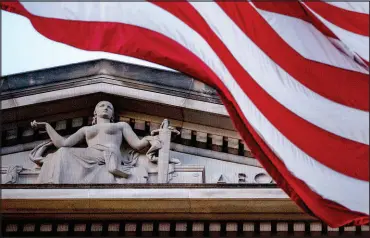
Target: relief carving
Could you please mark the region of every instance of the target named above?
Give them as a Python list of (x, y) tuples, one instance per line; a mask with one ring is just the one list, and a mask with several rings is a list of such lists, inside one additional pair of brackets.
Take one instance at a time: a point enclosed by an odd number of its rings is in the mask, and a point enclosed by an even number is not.
[(22, 171), (23, 167), (18, 165), (9, 166), (6, 173), (4, 180), (2, 182), (5, 184), (16, 184), (18, 182), (19, 174)]
[[(113, 122), (114, 109), (112, 103), (105, 101), (101, 101), (96, 105), (92, 125), (83, 127), (67, 138), (61, 137), (51, 125), (46, 122), (39, 122), (33, 121), (31, 124), (33, 128), (43, 128), (49, 136), (50, 140), (35, 147), (31, 152), (29, 156), (32, 161), (41, 167), (40, 173), (36, 182), (37, 183), (72, 184), (85, 183), (146, 183), (148, 179), (148, 167), (158, 166), (158, 178), (168, 178), (168, 163), (178, 163), (180, 161), (168, 158), (169, 150), (170, 136), (168, 137), (174, 129), (168, 126), (168, 120), (164, 121), (160, 129), (152, 133), (159, 132), (159, 135), (146, 136), (141, 139), (135, 134), (130, 125), (125, 122)], [(87, 148), (80, 148), (74, 147), (83, 140), (87, 140)], [(47, 149), (54, 146), (57, 148), (57, 152), (46, 154)], [(130, 148), (123, 148), (123, 142), (127, 142)], [(160, 180), (157, 181), (167, 183), (168, 179)], [(159, 149), (159, 159), (155, 155)], [(147, 150), (146, 155), (143, 151)]]

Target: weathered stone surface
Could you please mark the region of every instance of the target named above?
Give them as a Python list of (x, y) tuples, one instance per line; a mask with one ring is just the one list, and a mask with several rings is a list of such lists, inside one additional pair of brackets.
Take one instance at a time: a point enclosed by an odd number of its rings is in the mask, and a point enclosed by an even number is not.
[[(171, 157), (178, 158), (183, 166), (188, 165), (193, 165), (204, 166), (205, 170), (205, 183), (217, 184), (222, 174), (223, 178), (223, 183), (236, 184), (243, 183), (241, 184), (249, 183), (247, 184), (256, 183), (270, 183), (271, 179), (263, 168), (241, 164), (233, 162), (224, 161), (200, 156), (192, 155), (186, 153), (182, 153), (174, 151), (171, 151)], [(245, 174), (245, 182), (239, 180), (241, 176), (238, 174)], [(260, 174), (257, 179), (256, 181), (254, 176)], [(264, 176), (261, 178), (262, 173)], [(212, 152), (215, 153), (220, 153), (218, 152)]]
[(9, 166), (5, 175), (4, 178), (2, 176), (2, 183), (7, 184), (16, 184), (18, 181), (19, 173), (21, 172), (22, 168), (22, 166), (17, 165), (15, 166)]
[(71, 80), (103, 75), (120, 78), (122, 81), (129, 80), (138, 83), (154, 84), (160, 87), (166, 87), (178, 89), (190, 92), (199, 93), (206, 95), (211, 95), (210, 100), (221, 102), (217, 95), (216, 90), (200, 82), (180, 73), (156, 69), (148, 67), (107, 60), (101, 59), (103, 60), (97, 60), (46, 69), (2, 77), (1, 91), (6, 93), (9, 91), (14, 91), (27, 88), (61, 82), (65, 82)]
[[(168, 182), (168, 163), (176, 160), (169, 160), (170, 133), (166, 138), (162, 134), (167, 132), (171, 133), (171, 129), (168, 125), (167, 119), (163, 123), (167, 125), (157, 130), (159, 133), (159, 137), (153, 136), (147, 136), (141, 139), (135, 134), (129, 124), (124, 122), (114, 123), (114, 111), (113, 106), (110, 102), (102, 101), (96, 105), (92, 122), (92, 126), (87, 126), (83, 127), (73, 134), (66, 138), (61, 137), (55, 129), (47, 123), (34, 121), (30, 124), (34, 127), (40, 127), (45, 129), (51, 140), (43, 143), (37, 146), (31, 151), (30, 156), (31, 160), (42, 167), (36, 183), (52, 183), (61, 184), (66, 183), (70, 184), (79, 183), (146, 183), (148, 178), (148, 169), (150, 162), (158, 163), (162, 169), (157, 170), (159, 182)], [(71, 148), (83, 140), (86, 140), (88, 148)], [(44, 156), (46, 149), (52, 145), (59, 149), (55, 152)], [(124, 139), (133, 150), (122, 151), (122, 143)], [(138, 151), (150, 146), (146, 157), (141, 155)], [(155, 158), (154, 153), (162, 147), (164, 148), (159, 152), (159, 158)], [(76, 126), (81, 126), (82, 120), (76, 120)]]

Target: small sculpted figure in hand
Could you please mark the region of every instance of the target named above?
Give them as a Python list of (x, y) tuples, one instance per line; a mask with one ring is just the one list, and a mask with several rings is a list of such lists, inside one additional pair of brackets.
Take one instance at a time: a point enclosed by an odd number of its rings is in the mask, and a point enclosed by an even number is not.
[[(42, 169), (39, 178), (39, 183), (115, 183), (115, 177), (128, 178), (131, 170), (137, 159), (132, 153), (124, 157), (121, 154), (120, 148), (124, 138), (133, 149), (138, 151), (150, 145), (158, 149), (161, 147), (160, 142), (157, 137), (149, 136), (139, 139), (127, 122), (120, 122), (114, 123), (114, 109), (112, 104), (107, 101), (101, 101), (96, 105), (92, 125), (83, 127), (67, 138), (61, 137), (49, 123), (32, 121), (31, 126), (45, 129), (55, 147), (59, 148), (55, 154), (59, 153), (43, 163)], [(74, 146), (83, 140), (86, 140), (88, 148), (65, 148)]]

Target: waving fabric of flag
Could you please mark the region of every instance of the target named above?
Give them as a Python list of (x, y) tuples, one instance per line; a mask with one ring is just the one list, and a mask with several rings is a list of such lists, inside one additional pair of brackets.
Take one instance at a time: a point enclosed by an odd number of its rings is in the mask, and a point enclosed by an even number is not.
[(107, 2), (103, 3), (75, 2), (1, 2), (2, 9), (23, 15), (29, 19), (37, 31), (52, 40), (64, 43), (84, 50), (109, 52), (135, 57), (163, 65), (178, 70), (202, 81), (217, 89), (236, 127), (254, 154), (280, 187), (302, 208), (334, 227), (350, 224), (368, 224), (369, 203), (369, 4), (358, 2), (263, 2), (259, 1), (243, 2)]

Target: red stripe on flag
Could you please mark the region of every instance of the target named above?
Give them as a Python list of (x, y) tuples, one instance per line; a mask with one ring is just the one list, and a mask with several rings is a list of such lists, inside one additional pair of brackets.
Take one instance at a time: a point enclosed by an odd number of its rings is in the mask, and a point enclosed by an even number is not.
[(0, 2), (0, 7), (3, 11), (4, 10), (15, 13), (22, 15), (26, 17), (30, 17), (31, 15), (18, 1), (14, 1), (12, 2)]
[[(310, 16), (311, 20), (311, 21), (316, 28), (321, 28), (319, 27), (325, 24), (312, 12), (308, 6), (308, 4), (306, 7), (307, 2), (304, 2), (304, 4), (301, 3), (301, 6), (305, 9), (306, 13)], [(368, 65), (369, 65), (369, 61), (361, 57), (362, 60)], [(336, 36), (336, 37), (338, 40), (340, 36)], [(359, 55), (360, 52), (356, 52), (357, 55)], [(354, 53), (353, 49), (351, 49)], [(347, 35), (346, 39), (348, 37)], [(334, 32), (333, 34), (335, 35)], [(368, 47), (367, 50), (368, 52)], [(323, 17), (322, 15), (321, 17)], [(354, 34), (353, 32), (352, 34)], [(360, 65), (362, 65), (361, 63)]]
[(307, 1), (306, 4), (314, 11), (322, 17), (328, 21), (341, 28), (354, 33), (365, 36), (369, 36), (369, 15), (361, 13), (345, 10), (346, 9), (336, 7), (330, 4), (324, 2), (320, 2), (314, 1), (316, 2)]
[[(253, 128), (245, 118), (239, 115), (243, 115), (239, 107), (235, 106), (230, 102), (221, 95), (222, 100), (227, 109), (230, 116), (235, 126), (241, 135), (253, 152), (255, 156), (261, 163), (280, 188), (282, 188), (297, 205), (307, 212), (315, 214), (318, 217), (331, 227), (337, 227), (345, 225), (363, 225), (369, 223), (369, 216), (358, 212), (351, 211), (339, 204), (323, 198), (312, 190), (301, 180), (292, 175), (281, 160), (277, 157), (259, 136)], [(233, 104), (236, 105), (235, 100)]]
[[(369, 82), (368, 75), (335, 67), (307, 59), (302, 56), (283, 40), (249, 3), (243, 2), (234, 3), (228, 2), (218, 2), (220, 6), (225, 12), (252, 41), (256, 44), (275, 62), (298, 81), (313, 91), (325, 97), (338, 103), (365, 111), (369, 111), (369, 102), (368, 98), (369, 92)], [(265, 2), (262, 2), (258, 5), (265, 5)], [(245, 24), (246, 21), (251, 24)]]

